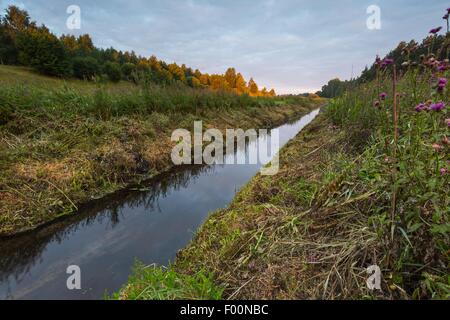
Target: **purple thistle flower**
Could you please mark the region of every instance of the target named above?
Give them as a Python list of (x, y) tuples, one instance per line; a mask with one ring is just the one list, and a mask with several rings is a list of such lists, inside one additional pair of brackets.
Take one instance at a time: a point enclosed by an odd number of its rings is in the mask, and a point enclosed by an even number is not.
[(448, 169), (445, 168), (441, 168), (440, 170), (440, 174), (443, 176), (448, 173)]
[(381, 62), (381, 67), (383, 68), (394, 63), (394, 60), (390, 58), (384, 58)]
[(420, 112), (426, 109), (426, 105), (423, 103), (421, 103), (415, 107), (415, 110), (416, 112)]
[(446, 119), (445, 121), (446, 121), (448, 127), (450, 128), (450, 119)]
[(378, 100), (374, 101), (374, 105), (373, 103), (374, 107), (379, 107), (380, 106), (380, 102)]
[(445, 88), (447, 84), (448, 80), (445, 78), (440, 78), (438, 81), (437, 91), (440, 92), (442, 92)]
[(429, 109), (435, 111), (440, 111), (444, 109), (446, 107), (444, 103), (442, 102), (438, 102), (440, 103), (434, 103), (430, 105)]
[(445, 9), (447, 10), (448, 14), (450, 14), (450, 8)]
[(442, 28), (443, 27), (439, 27), (431, 29), (429, 33), (432, 34), (437, 34)]
[(446, 63), (444, 62), (440, 62), (438, 66), (437, 67), (437, 71), (440, 72), (446, 71), (448, 68)]
[(444, 15), (443, 18), (444, 20), (448, 20), (449, 18), (449, 13), (448, 13)]
[(379, 96), (381, 100), (385, 100), (387, 97), (387, 93), (383, 92), (379, 94)]

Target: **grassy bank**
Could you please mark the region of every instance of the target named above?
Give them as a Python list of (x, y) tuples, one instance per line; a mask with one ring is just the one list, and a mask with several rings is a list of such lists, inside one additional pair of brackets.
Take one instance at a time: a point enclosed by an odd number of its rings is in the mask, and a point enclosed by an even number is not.
[(204, 128), (258, 128), (274, 126), (301, 115), (317, 106), (319, 102), (303, 98), (253, 98), (227, 93), (193, 89), (182, 86), (161, 87), (143, 84), (135, 85), (128, 83), (90, 83), (76, 80), (64, 81), (37, 75), (24, 68), (0, 66), (0, 235), (7, 235), (31, 229), (59, 217), (75, 212), (80, 204), (120, 189), (166, 170), (171, 166), (170, 153), (172, 146), (170, 135), (175, 128), (184, 128), (192, 130), (194, 120), (204, 120)]
[[(174, 264), (167, 269), (138, 266), (129, 282), (115, 297), (123, 299), (175, 299), (179, 298), (276, 299), (448, 299), (450, 295), (449, 261), (450, 225), (449, 168), (449, 108), (436, 105), (440, 101), (449, 101), (449, 92), (431, 86), (437, 75), (425, 72), (418, 76), (417, 70), (412, 70), (393, 85), (391, 72), (382, 72), (377, 82), (362, 85), (330, 103), (325, 112), (280, 151), (280, 173), (273, 177), (256, 176), (236, 197), (229, 207), (211, 215), (188, 247), (180, 251)], [(368, 276), (366, 267), (378, 265), (382, 271), (381, 290), (368, 290), (366, 283)]]

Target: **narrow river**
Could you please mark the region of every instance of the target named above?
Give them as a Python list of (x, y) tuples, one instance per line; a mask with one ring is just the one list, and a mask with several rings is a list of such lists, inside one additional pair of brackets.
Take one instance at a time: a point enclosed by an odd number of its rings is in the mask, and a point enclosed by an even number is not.
[[(247, 165), (220, 165), (179, 167), (148, 181), (141, 189), (123, 191), (95, 202), (75, 215), (54, 223), (31, 233), (13, 238), (0, 240), (0, 299), (101, 299), (106, 294), (116, 291), (126, 282), (136, 258), (146, 264), (166, 265), (175, 258), (176, 252), (188, 244), (195, 232), (211, 212), (227, 206), (240, 188), (244, 185), (259, 171), (261, 165)], [(315, 110), (297, 121), (278, 127), (281, 147), (293, 137), (318, 115), (319, 110)], [(81, 290), (68, 290), (66, 284), (69, 275), (65, 272), (69, 265), (78, 265), (81, 270)], [(247, 145), (245, 150), (237, 150), (236, 154), (227, 156), (243, 157), (256, 148), (258, 142), (252, 142)], [(257, 139), (267, 139), (267, 136), (261, 136)]]

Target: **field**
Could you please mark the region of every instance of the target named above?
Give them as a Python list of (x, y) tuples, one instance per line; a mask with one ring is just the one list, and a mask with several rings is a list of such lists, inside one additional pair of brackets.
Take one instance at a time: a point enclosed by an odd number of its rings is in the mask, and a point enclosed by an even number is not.
[(52, 220), (75, 212), (81, 204), (148, 178), (170, 168), (171, 132), (178, 127), (191, 130), (194, 120), (204, 120), (204, 128), (253, 128), (270, 127), (299, 116), (317, 106), (322, 101), (298, 97), (257, 98), (225, 92), (189, 88), (183, 85), (159, 86), (144, 83), (137, 85), (124, 81), (114, 84), (107, 82), (96, 83), (77, 80), (63, 80), (42, 76), (22, 67), (0, 66), (0, 235), (9, 235), (35, 228)]

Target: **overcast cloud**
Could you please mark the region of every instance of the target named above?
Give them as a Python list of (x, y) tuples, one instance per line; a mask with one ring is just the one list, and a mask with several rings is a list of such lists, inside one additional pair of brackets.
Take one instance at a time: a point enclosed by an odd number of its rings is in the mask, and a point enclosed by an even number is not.
[[(316, 91), (331, 78), (349, 79), (352, 74), (358, 75), (365, 66), (371, 64), (376, 54), (384, 55), (402, 40), (423, 39), (431, 28), (444, 24), (442, 17), (449, 3), (442, 0), (383, 0), (377, 1), (355, 0), (222, 0), (104, 0), (34, 0), (26, 1), (0, 0), (2, 11), (11, 3), (26, 9), (33, 19), (48, 26), (56, 34), (68, 33), (73, 34), (89, 33), (97, 47), (113, 47), (120, 50), (133, 50), (138, 54), (145, 56), (155, 55), (166, 62), (176, 62), (211, 73), (222, 73), (231, 66), (242, 72), (247, 79), (253, 76), (259, 85), (277, 89), (277, 93)], [(66, 28), (67, 7), (73, 4), (80, 6), (82, 21), (81, 30), (72, 31)], [(367, 7), (374, 4), (381, 8), (381, 30), (367, 30)]]

